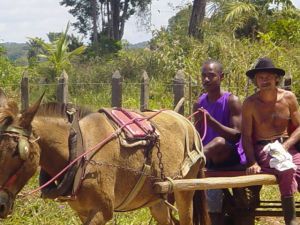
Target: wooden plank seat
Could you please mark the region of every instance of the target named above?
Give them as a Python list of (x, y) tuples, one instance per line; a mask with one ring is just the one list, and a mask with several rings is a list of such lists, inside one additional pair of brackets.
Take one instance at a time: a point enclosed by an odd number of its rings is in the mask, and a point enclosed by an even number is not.
[[(272, 185), (277, 184), (275, 175), (265, 174), (245, 175), (245, 171), (225, 171), (217, 170), (213, 171), (211, 170), (206, 172), (207, 177), (199, 179), (184, 179), (178, 180), (158, 182), (154, 183), (154, 189), (156, 193), (170, 193), (174, 191), (174, 190), (178, 191), (201, 190), (215, 189), (236, 188), (247, 187), (251, 186), (264, 185)], [(230, 179), (227, 178), (230, 177)]]
[[(255, 211), (249, 211), (245, 213), (249, 214), (253, 214), (253, 216), (262, 217), (282, 217), (283, 213), (281, 205), (281, 201), (267, 200), (259, 200), (259, 204), (258, 205), (255, 209)], [(221, 179), (231, 177), (231, 179), (234, 178), (234, 181), (241, 179), (245, 180), (248, 180), (243, 177), (248, 177), (251, 175), (246, 175), (245, 170), (223, 170), (225, 169), (219, 170), (206, 170), (204, 175), (208, 178), (217, 178), (215, 179), (223, 178)], [(260, 177), (254, 177), (254, 179), (251, 179), (252, 183), (251, 181), (251, 186), (252, 184), (256, 186), (256, 184), (261, 183), (261, 185), (276, 185), (277, 183), (276, 178), (274, 175), (264, 174), (258, 174), (264, 176)], [(295, 202), (297, 217), (300, 217), (300, 202)], [(264, 179), (264, 177), (268, 179), (262, 182), (261, 182), (260, 178)], [(243, 180), (238, 182), (243, 183)]]
[[(206, 170), (205, 173), (206, 177), (199, 179), (187, 179), (158, 182), (154, 183), (154, 189), (156, 193), (170, 193), (174, 191), (184, 191), (199, 190), (218, 189), (222, 189), (227, 190), (233, 188), (237, 188), (254, 186), (271, 185), (277, 185), (276, 176), (268, 174), (264, 174), (246, 175), (245, 170), (229, 170), (226, 168), (227, 170), (223, 169), (213, 170)], [(256, 208), (255, 206), (255, 210), (250, 211), (246, 210), (244, 213), (251, 214), (254, 216), (265, 217), (263, 216), (279, 217), (283, 216), (281, 205), (281, 201), (272, 201), (260, 200), (258, 195), (259, 202)], [(297, 216), (300, 216), (300, 202), (296, 202)], [(240, 210), (239, 213), (242, 213)]]

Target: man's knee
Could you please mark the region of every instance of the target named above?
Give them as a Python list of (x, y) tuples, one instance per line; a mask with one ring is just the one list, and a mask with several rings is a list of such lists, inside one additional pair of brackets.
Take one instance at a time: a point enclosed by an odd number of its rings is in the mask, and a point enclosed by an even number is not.
[(215, 138), (210, 142), (213, 143), (215, 147), (217, 147), (221, 148), (225, 146), (226, 144), (226, 140), (222, 137), (217, 137)]
[(215, 138), (207, 144), (204, 148), (204, 153), (208, 155), (208, 156), (212, 156), (217, 155), (223, 150), (226, 144), (226, 142), (224, 138), (220, 137), (217, 137)]
[(221, 137), (216, 137), (218, 138), (213, 139), (208, 145), (204, 147), (204, 152), (207, 158), (208, 159), (213, 161), (213, 163), (222, 163), (228, 161), (228, 160), (231, 161), (232, 151), (234, 151), (233, 147), (227, 143), (225, 139)]

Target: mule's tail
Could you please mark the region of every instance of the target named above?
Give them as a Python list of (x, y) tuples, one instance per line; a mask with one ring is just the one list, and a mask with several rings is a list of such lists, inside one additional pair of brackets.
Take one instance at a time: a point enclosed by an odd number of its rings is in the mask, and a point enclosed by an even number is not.
[[(208, 212), (208, 210), (205, 192), (204, 190), (196, 190), (193, 199), (193, 224), (196, 225), (210, 225), (211, 223)], [(203, 168), (201, 168), (198, 173), (197, 179), (198, 178), (204, 178), (204, 172)]]

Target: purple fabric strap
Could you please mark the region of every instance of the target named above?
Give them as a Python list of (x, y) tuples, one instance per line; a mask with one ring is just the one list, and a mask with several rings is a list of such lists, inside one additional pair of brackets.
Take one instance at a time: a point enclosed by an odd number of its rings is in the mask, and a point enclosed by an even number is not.
[[(214, 102), (209, 102), (208, 100), (207, 93), (202, 94), (198, 99), (197, 104), (197, 108), (201, 108), (201, 107), (207, 110), (210, 115), (216, 120), (225, 126), (229, 127), (230, 123), (230, 112), (228, 102), (229, 96), (232, 94), (228, 92), (224, 92), (222, 96)], [(207, 132), (205, 137), (203, 141), (202, 141), (204, 145), (208, 144), (210, 141), (219, 136), (219, 134), (210, 127), (207, 127)], [(246, 163), (246, 159), (244, 151), (243, 152), (241, 141), (240, 141), (235, 144), (240, 157), (240, 161), (241, 165)], [(196, 128), (200, 134), (201, 136), (203, 133), (203, 124), (196, 123)]]

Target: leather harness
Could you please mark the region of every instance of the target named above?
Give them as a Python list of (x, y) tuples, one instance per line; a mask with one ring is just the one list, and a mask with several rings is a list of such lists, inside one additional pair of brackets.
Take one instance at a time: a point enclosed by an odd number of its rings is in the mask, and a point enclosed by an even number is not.
[[(102, 109), (98, 111), (105, 114), (112, 125), (116, 129), (123, 127), (123, 132), (119, 136), (120, 144), (125, 147), (144, 146), (145, 151), (145, 161), (140, 173), (140, 177), (133, 188), (123, 200), (114, 210), (117, 211), (127, 211), (126, 208), (140, 192), (147, 178), (151, 175), (152, 153), (153, 148), (159, 140), (159, 134), (151, 123), (144, 120), (145, 118), (141, 115), (131, 111), (130, 112), (117, 108), (111, 109)], [(89, 160), (83, 157), (66, 172), (62, 180), (58, 185), (54, 184), (50, 185), (42, 190), (42, 197), (47, 198), (56, 198), (59, 200), (75, 200), (77, 192), (79, 189), (85, 174), (85, 168)], [(69, 162), (72, 162), (77, 156), (82, 155), (84, 149), (82, 136), (79, 124), (79, 119), (75, 109), (71, 108), (67, 112), (71, 125), (69, 139)], [(195, 144), (193, 151), (191, 151), (188, 145), (188, 132), (186, 129), (186, 147), (187, 155), (181, 167), (181, 175), (177, 178), (183, 177), (187, 174), (192, 165), (194, 165), (200, 158), (204, 159), (203, 155), (199, 148), (201, 145), (200, 139), (196, 134), (194, 138)], [(52, 178), (41, 168), (40, 177), (40, 185), (42, 185)], [(127, 119), (135, 121), (129, 126), (122, 126), (129, 120)], [(168, 110), (167, 113), (177, 117), (178, 115)], [(124, 118), (119, 117), (115, 118), (117, 114)], [(186, 126), (180, 119), (183, 127)], [(198, 134), (194, 129), (193, 133)]]
[[(83, 158), (76, 163), (69, 169), (67, 171), (62, 179), (58, 184), (52, 183), (48, 186), (42, 189), (42, 198), (48, 198), (53, 199), (58, 198), (63, 201), (65, 196), (67, 201), (72, 197), (73, 197), (77, 190), (80, 185), (81, 179), (79, 179), (83, 173), (84, 163), (85, 159)], [(68, 122), (71, 123), (70, 132), (68, 140), (69, 150), (69, 162), (73, 161), (78, 156), (83, 153), (84, 149), (82, 135), (79, 124), (78, 112), (77, 114), (76, 109), (68, 105), (66, 113), (68, 118)], [(41, 186), (51, 179), (51, 177), (45, 170), (41, 169), (39, 177), (40, 185)]]
[[(145, 145), (145, 162), (142, 169), (140, 178), (132, 190), (122, 202), (119, 206), (114, 209), (117, 211), (121, 211), (131, 202), (141, 189), (148, 175), (150, 175), (151, 169), (151, 151), (158, 138), (155, 128), (144, 123), (135, 122), (131, 126), (125, 127), (123, 137), (127, 135), (127, 139), (123, 139), (120, 143), (125, 145), (125, 147), (130, 147), (140, 145)], [(69, 169), (67, 171), (61, 181), (57, 185), (53, 183), (42, 189), (42, 198), (58, 199), (62, 201), (68, 200), (72, 200), (76, 198), (76, 194), (79, 189), (85, 174), (85, 168), (87, 160), (86, 158), (82, 158)], [(69, 162), (73, 161), (78, 156), (82, 154), (84, 150), (82, 135), (80, 131), (78, 114), (74, 108), (68, 108), (67, 112), (69, 124), (71, 122), (70, 132), (68, 141), (69, 143)], [(141, 118), (143, 118), (135, 113), (133, 115), (129, 112), (122, 109), (111, 109), (116, 114), (110, 114), (108, 109), (100, 109), (99, 113), (105, 113), (113, 126), (117, 127), (121, 124), (127, 121), (116, 116), (123, 116), (131, 118), (132, 115)], [(48, 173), (41, 168), (40, 175), (40, 187), (52, 178)], [(134, 133), (135, 130), (138, 133)]]

